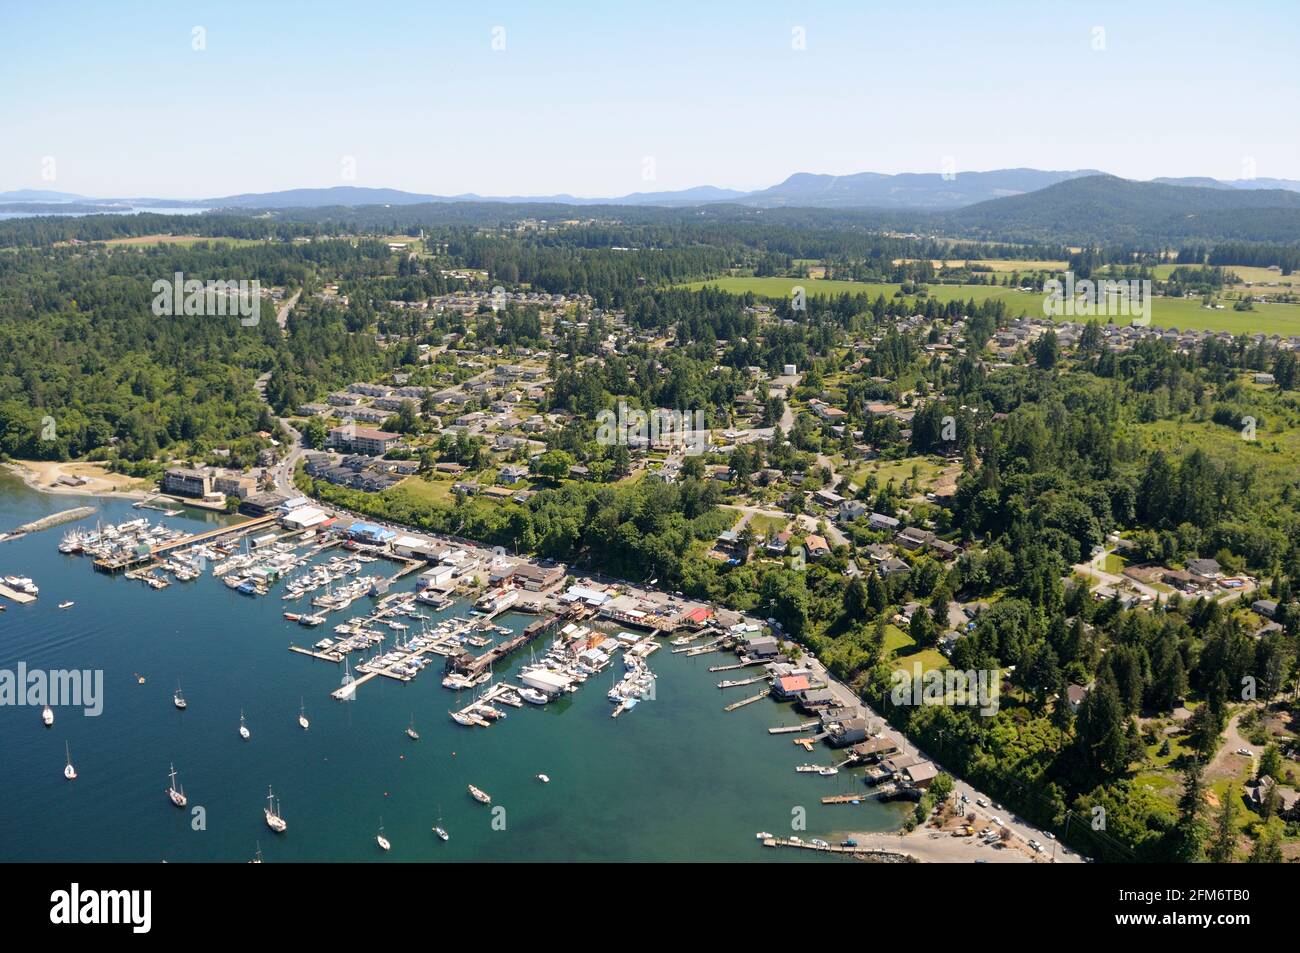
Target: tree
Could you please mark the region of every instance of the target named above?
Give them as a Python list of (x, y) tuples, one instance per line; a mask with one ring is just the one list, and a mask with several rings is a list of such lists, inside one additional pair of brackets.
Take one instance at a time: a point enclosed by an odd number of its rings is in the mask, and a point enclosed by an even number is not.
[(1204, 860), (1204, 843), (1205, 832), (1202, 817), (1204, 800), (1203, 769), (1200, 761), (1193, 759), (1184, 771), (1184, 789), (1179, 801), (1179, 822), (1171, 833), (1174, 840), (1173, 849), (1174, 858), (1177, 862), (1192, 863)]
[(1209, 861), (1216, 863), (1230, 863), (1235, 856), (1237, 836), (1235, 825), (1239, 810), (1238, 803), (1240, 792), (1235, 784), (1230, 784), (1223, 797), (1220, 807), (1214, 838), (1209, 851)]
[(567, 477), (571, 469), (575, 464), (575, 458), (569, 452), (562, 450), (551, 450), (541, 455), (534, 464), (535, 471), (538, 475), (558, 483)]

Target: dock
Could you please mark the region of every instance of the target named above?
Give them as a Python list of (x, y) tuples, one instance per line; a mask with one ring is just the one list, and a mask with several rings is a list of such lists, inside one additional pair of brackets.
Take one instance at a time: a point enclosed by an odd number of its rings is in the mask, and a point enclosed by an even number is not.
[(36, 601), (37, 597), (29, 594), (16, 591), (0, 583), (0, 596), (10, 600), (18, 604), (29, 604)]
[(723, 710), (727, 712), (733, 711), (758, 701), (767, 697), (770, 693), (770, 689), (767, 689), (755, 695), (725, 706)]
[(737, 680), (725, 680), (717, 684), (717, 688), (722, 689), (744, 686), (762, 681), (767, 677), (764, 675), (759, 675), (747, 679)]
[(871, 798), (869, 796), (859, 793), (849, 794), (825, 796), (820, 799), (821, 803), (826, 805), (847, 804), (861, 803)]
[(770, 727), (767, 732), (772, 735), (791, 733), (808, 730), (817, 726), (821, 723), (815, 720), (796, 725)]
[(907, 862), (911, 860), (908, 854), (876, 848), (867, 848), (838, 845), (816, 845), (806, 841), (787, 838), (769, 837), (762, 840), (763, 847), (778, 848), (782, 847), (804, 849), (854, 857), (861, 859), (871, 859), (888, 862)]

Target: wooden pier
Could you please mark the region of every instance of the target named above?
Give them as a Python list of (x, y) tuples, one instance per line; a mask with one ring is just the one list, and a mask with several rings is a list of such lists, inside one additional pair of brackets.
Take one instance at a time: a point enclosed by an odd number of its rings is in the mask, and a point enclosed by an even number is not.
[(728, 705), (723, 708), (725, 712), (733, 711), (758, 701), (767, 697), (770, 693), (770, 689), (767, 689), (755, 695)]
[(767, 660), (748, 660), (733, 664), (718, 666), (712, 666), (707, 670), (711, 673), (736, 670), (757, 665), (762, 665), (767, 664)]
[(867, 848), (839, 845), (816, 845), (807, 841), (788, 838), (769, 837), (762, 840), (763, 847), (778, 848), (782, 847), (804, 849), (839, 855), (845, 855), (861, 859), (870, 859), (889, 862), (907, 862), (911, 860), (908, 854), (877, 848)]
[(739, 680), (725, 680), (717, 684), (717, 688), (723, 689), (748, 685), (762, 681), (767, 677), (764, 675), (759, 675), (747, 679)]
[(774, 735), (798, 732), (807, 730), (815, 727), (819, 725), (819, 721), (815, 720), (796, 725), (771, 727), (768, 730), (769, 734)]

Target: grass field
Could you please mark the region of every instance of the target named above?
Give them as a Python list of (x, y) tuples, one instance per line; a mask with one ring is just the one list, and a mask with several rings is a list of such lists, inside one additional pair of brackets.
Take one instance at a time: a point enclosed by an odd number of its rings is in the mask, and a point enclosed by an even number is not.
[[(1236, 312), (1229, 305), (1222, 310), (1208, 310), (1202, 306), (1200, 298), (1160, 298), (1152, 300), (1152, 326), (1185, 330), (1225, 330), (1235, 334), (1263, 333), (1267, 334), (1300, 335), (1300, 305), (1269, 303), (1257, 304), (1252, 312)], [(734, 294), (750, 293), (769, 298), (788, 298), (794, 286), (803, 286), (810, 297), (848, 294), (866, 294), (873, 298), (881, 294), (890, 299), (901, 287), (896, 284), (815, 279), (734, 277), (692, 282), (685, 286), (694, 290), (709, 285)], [(928, 286), (929, 297), (941, 302), (974, 300), (978, 302), (990, 299), (1006, 301), (1011, 315), (1042, 316), (1042, 296), (1002, 286), (974, 285), (935, 285)]]
[(240, 246), (264, 244), (262, 240), (206, 236), (154, 234), (150, 235), (120, 238), (107, 240), (104, 244), (113, 246), (191, 245), (202, 242)]

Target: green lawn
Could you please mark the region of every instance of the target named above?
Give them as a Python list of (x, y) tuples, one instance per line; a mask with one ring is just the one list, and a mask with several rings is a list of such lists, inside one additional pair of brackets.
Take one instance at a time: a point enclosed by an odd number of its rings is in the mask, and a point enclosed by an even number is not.
[[(1189, 330), (1225, 330), (1235, 333), (1300, 334), (1300, 305), (1271, 303), (1257, 304), (1251, 312), (1234, 312), (1230, 304), (1222, 310), (1208, 310), (1202, 306), (1200, 298), (1160, 298), (1152, 300), (1152, 326)], [(792, 287), (803, 286), (809, 296), (837, 295), (842, 293), (893, 296), (900, 286), (896, 284), (855, 282), (842, 280), (804, 279), (773, 277), (725, 277), (692, 283), (684, 286), (693, 290), (710, 285), (735, 294), (752, 292), (760, 296), (777, 299), (790, 297)], [(1012, 315), (1042, 316), (1042, 296), (1002, 286), (933, 284), (928, 286), (929, 297), (941, 302), (990, 299), (1005, 300)]]

